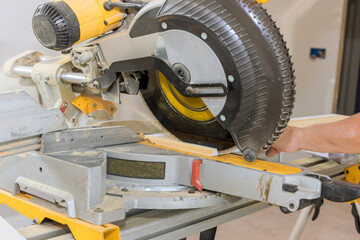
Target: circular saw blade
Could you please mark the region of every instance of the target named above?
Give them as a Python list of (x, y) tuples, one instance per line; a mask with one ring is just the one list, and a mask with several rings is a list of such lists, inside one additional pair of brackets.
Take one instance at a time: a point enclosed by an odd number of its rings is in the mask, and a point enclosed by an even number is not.
[[(198, 1), (194, 0), (167, 0), (158, 14), (158, 22), (160, 26), (167, 26), (162, 30), (169, 53), (169, 60), (170, 65), (176, 62), (184, 65), (189, 70), (192, 82), (211, 83), (225, 81), (228, 89), (227, 98), (219, 99), (202, 99), (215, 118), (202, 121), (193, 119), (179, 110), (166, 95), (157, 75), (151, 77), (150, 88), (144, 96), (147, 103), (156, 116), (164, 126), (170, 130), (179, 131), (219, 139), (229, 140), (229, 133), (237, 146), (242, 151), (259, 152), (267, 150), (283, 131), (289, 120), (294, 104), (295, 86), (291, 58), (279, 30), (264, 9), (256, 1), (250, 0), (235, 1), (227, 0)], [(195, 40), (185, 41), (191, 36), (196, 36), (196, 41), (201, 41), (211, 50), (219, 61), (222, 73), (213, 79), (202, 78), (198, 73), (208, 70), (218, 69), (219, 65), (213, 62), (209, 64), (203, 60), (196, 61), (197, 55), (193, 48)], [(176, 32), (176, 37), (166, 37)], [(187, 99), (190, 104), (192, 99)], [(193, 99), (194, 103), (199, 100)], [(186, 105), (191, 108), (191, 104)]]

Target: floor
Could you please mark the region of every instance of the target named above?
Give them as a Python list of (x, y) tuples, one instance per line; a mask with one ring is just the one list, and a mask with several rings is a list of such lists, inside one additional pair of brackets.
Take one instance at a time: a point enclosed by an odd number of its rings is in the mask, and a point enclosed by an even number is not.
[[(219, 226), (215, 240), (240, 240), (244, 239), (259, 240), (269, 239), (274, 240), (287, 240), (296, 221), (299, 213), (297, 213), (286, 215), (280, 212), (279, 208), (275, 207), (272, 207), (253, 214), (233, 221)], [(326, 201), (322, 208), (318, 219), (314, 222), (309, 221), (305, 229), (301, 238), (303, 240), (311, 239), (312, 240), (327, 240), (338, 239), (351, 240), (360, 239), (360, 234), (357, 233), (354, 224), (354, 219), (351, 213), (351, 206), (347, 204), (339, 204)], [(199, 240), (199, 234), (188, 236), (187, 240)]]

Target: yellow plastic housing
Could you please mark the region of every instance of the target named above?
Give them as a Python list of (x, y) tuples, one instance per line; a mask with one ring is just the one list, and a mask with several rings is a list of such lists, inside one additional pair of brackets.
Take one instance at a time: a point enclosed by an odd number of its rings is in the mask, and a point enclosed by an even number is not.
[(124, 14), (119, 11), (114, 9), (109, 11), (105, 10), (103, 5), (106, 0), (54, 0), (54, 2), (58, 2), (62, 1), (68, 4), (68, 5), (73, 11), (76, 15), (79, 22), (80, 28), (80, 39), (76, 44), (110, 31), (118, 27), (120, 21), (124, 19)]
[[(345, 169), (345, 179), (348, 183), (349, 182), (357, 184), (360, 184), (360, 164), (358, 164), (353, 166), (352, 166)], [(355, 200), (360, 204), (360, 199)], [(349, 202), (352, 203), (353, 201)]]

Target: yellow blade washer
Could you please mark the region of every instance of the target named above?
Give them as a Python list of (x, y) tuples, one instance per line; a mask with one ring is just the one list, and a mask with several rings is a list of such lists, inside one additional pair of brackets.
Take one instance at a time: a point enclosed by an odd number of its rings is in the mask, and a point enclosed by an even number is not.
[(158, 78), (160, 85), (162, 91), (170, 105), (181, 114), (186, 117), (192, 120), (202, 122), (206, 122), (214, 119), (214, 116), (206, 106), (200, 97), (186, 97), (180, 94), (175, 88), (161, 72), (158, 72)]

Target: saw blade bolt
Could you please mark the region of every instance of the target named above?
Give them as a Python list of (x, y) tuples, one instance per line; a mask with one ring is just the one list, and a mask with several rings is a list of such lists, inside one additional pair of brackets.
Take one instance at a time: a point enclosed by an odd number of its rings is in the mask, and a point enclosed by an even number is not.
[(223, 115), (221, 115), (220, 118), (221, 121), (225, 122), (226, 121), (226, 117)]
[(186, 67), (186, 66), (180, 63), (175, 63), (173, 66), (173, 70), (175, 73), (179, 78), (179, 79), (185, 83), (190, 83), (191, 79), (191, 75), (189, 70)]
[(162, 24), (161, 25), (164, 30), (165, 30), (169, 27), (168, 26), (166, 22), (162, 22)]

